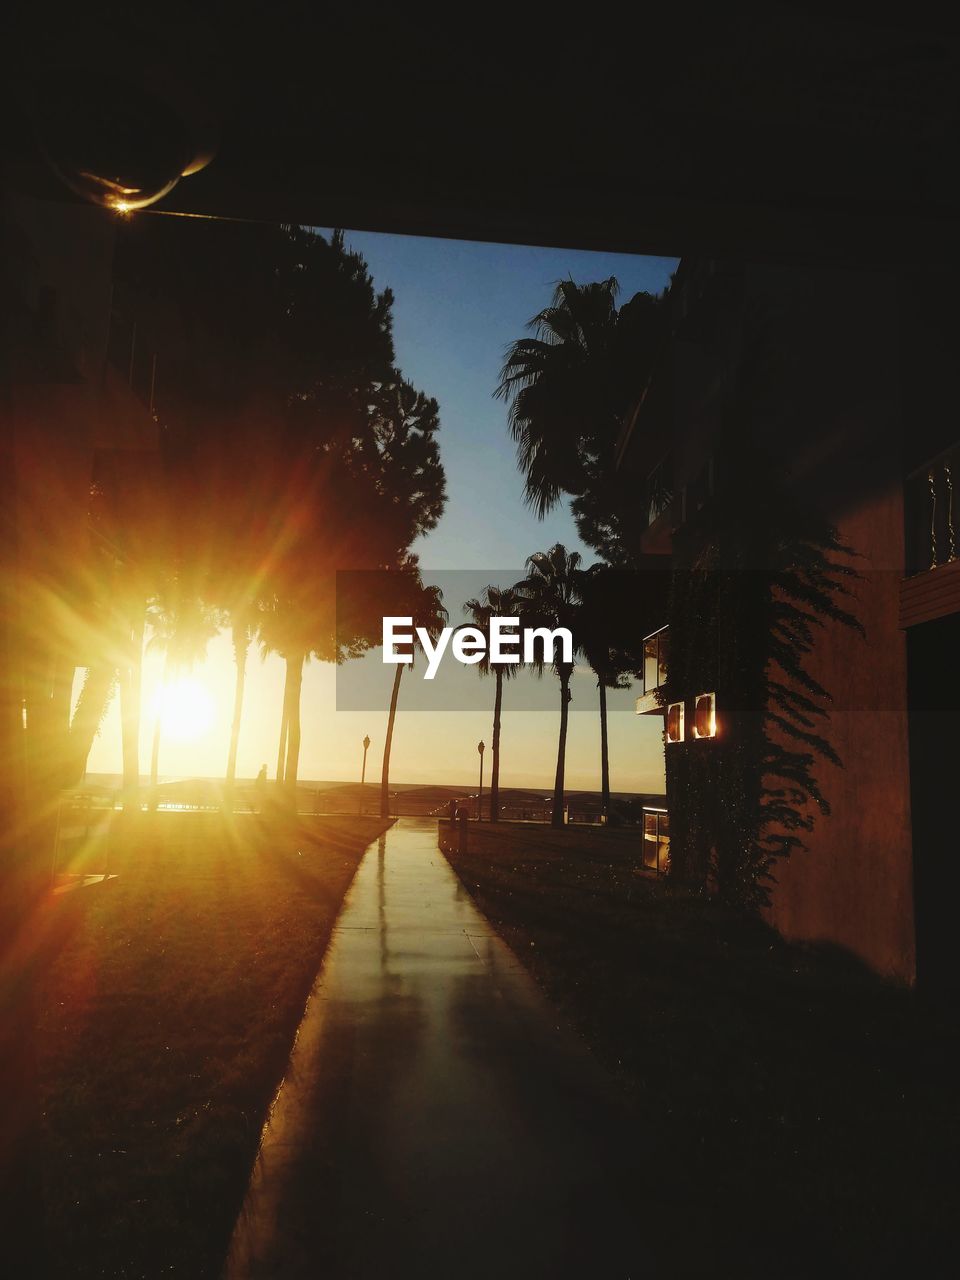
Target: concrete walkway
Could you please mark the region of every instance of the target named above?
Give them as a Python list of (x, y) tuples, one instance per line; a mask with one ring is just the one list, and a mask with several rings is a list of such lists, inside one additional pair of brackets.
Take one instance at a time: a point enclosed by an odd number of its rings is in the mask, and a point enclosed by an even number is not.
[(288, 1073), (263, 1136), (262, 1148), (234, 1237), (226, 1275), (235, 1280), (257, 1277), (562, 1277), (635, 1277), (649, 1272), (642, 1240), (643, 1206), (635, 1200), (641, 1153), (609, 1080), (557, 1018), (510, 951), (478, 912), (436, 846), (436, 821), (404, 818), (367, 851), (349, 892), (301, 1027)]

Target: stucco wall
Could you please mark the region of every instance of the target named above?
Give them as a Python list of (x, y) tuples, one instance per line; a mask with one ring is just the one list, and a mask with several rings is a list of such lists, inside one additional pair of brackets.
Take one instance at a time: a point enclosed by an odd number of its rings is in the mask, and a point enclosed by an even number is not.
[(862, 553), (855, 611), (866, 631), (866, 639), (837, 624), (828, 624), (806, 666), (833, 696), (834, 704), (825, 734), (843, 762), (840, 768), (825, 762), (818, 769), (818, 778), (832, 809), (829, 816), (818, 816), (814, 830), (805, 838), (809, 847), (779, 865), (769, 918), (788, 938), (830, 942), (847, 948), (882, 973), (908, 983), (916, 978), (906, 688), (906, 640), (898, 625), (900, 547), (902, 540), (902, 496), (893, 482), (884, 492), (876, 493), (838, 520), (843, 538)]

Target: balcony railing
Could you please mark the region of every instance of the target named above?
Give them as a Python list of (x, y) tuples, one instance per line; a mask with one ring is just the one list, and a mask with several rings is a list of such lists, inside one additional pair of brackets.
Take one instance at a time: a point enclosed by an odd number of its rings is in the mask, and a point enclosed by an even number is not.
[(908, 576), (925, 572), (956, 561), (960, 552), (960, 442), (909, 475), (905, 482), (905, 568)]

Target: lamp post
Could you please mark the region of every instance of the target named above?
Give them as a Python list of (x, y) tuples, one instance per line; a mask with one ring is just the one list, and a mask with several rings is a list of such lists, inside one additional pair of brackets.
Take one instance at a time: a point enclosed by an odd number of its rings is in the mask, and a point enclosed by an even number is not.
[(361, 791), (358, 811), (362, 813), (363, 797), (363, 788), (365, 784), (365, 774), (367, 754), (371, 741), (369, 735), (366, 735), (362, 741), (363, 749), (363, 754), (361, 780)]
[(480, 757), (479, 776), (478, 809), (477, 821), (482, 821), (482, 801), (483, 779), (483, 755), (485, 748), (485, 743), (481, 740), (478, 744), (477, 749)]

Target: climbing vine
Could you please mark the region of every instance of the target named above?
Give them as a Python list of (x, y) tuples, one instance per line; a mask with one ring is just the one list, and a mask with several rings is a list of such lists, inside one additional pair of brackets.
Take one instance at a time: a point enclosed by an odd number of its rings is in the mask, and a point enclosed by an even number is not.
[(708, 743), (686, 740), (666, 748), (667, 784), (671, 813), (671, 873), (684, 881), (714, 888), (727, 901), (754, 908), (768, 900), (777, 861), (801, 849), (819, 814), (829, 814), (829, 802), (818, 778), (818, 762), (842, 763), (828, 738), (830, 693), (809, 671), (809, 656), (828, 623), (863, 631), (851, 608), (854, 579), (853, 553), (830, 524), (797, 497), (786, 471), (752, 444), (741, 421), (726, 432), (718, 493), (701, 520), (686, 527), (676, 546), (670, 608), (670, 664), (663, 702), (685, 702), (689, 713), (696, 695), (713, 690), (718, 698), (718, 738)]

